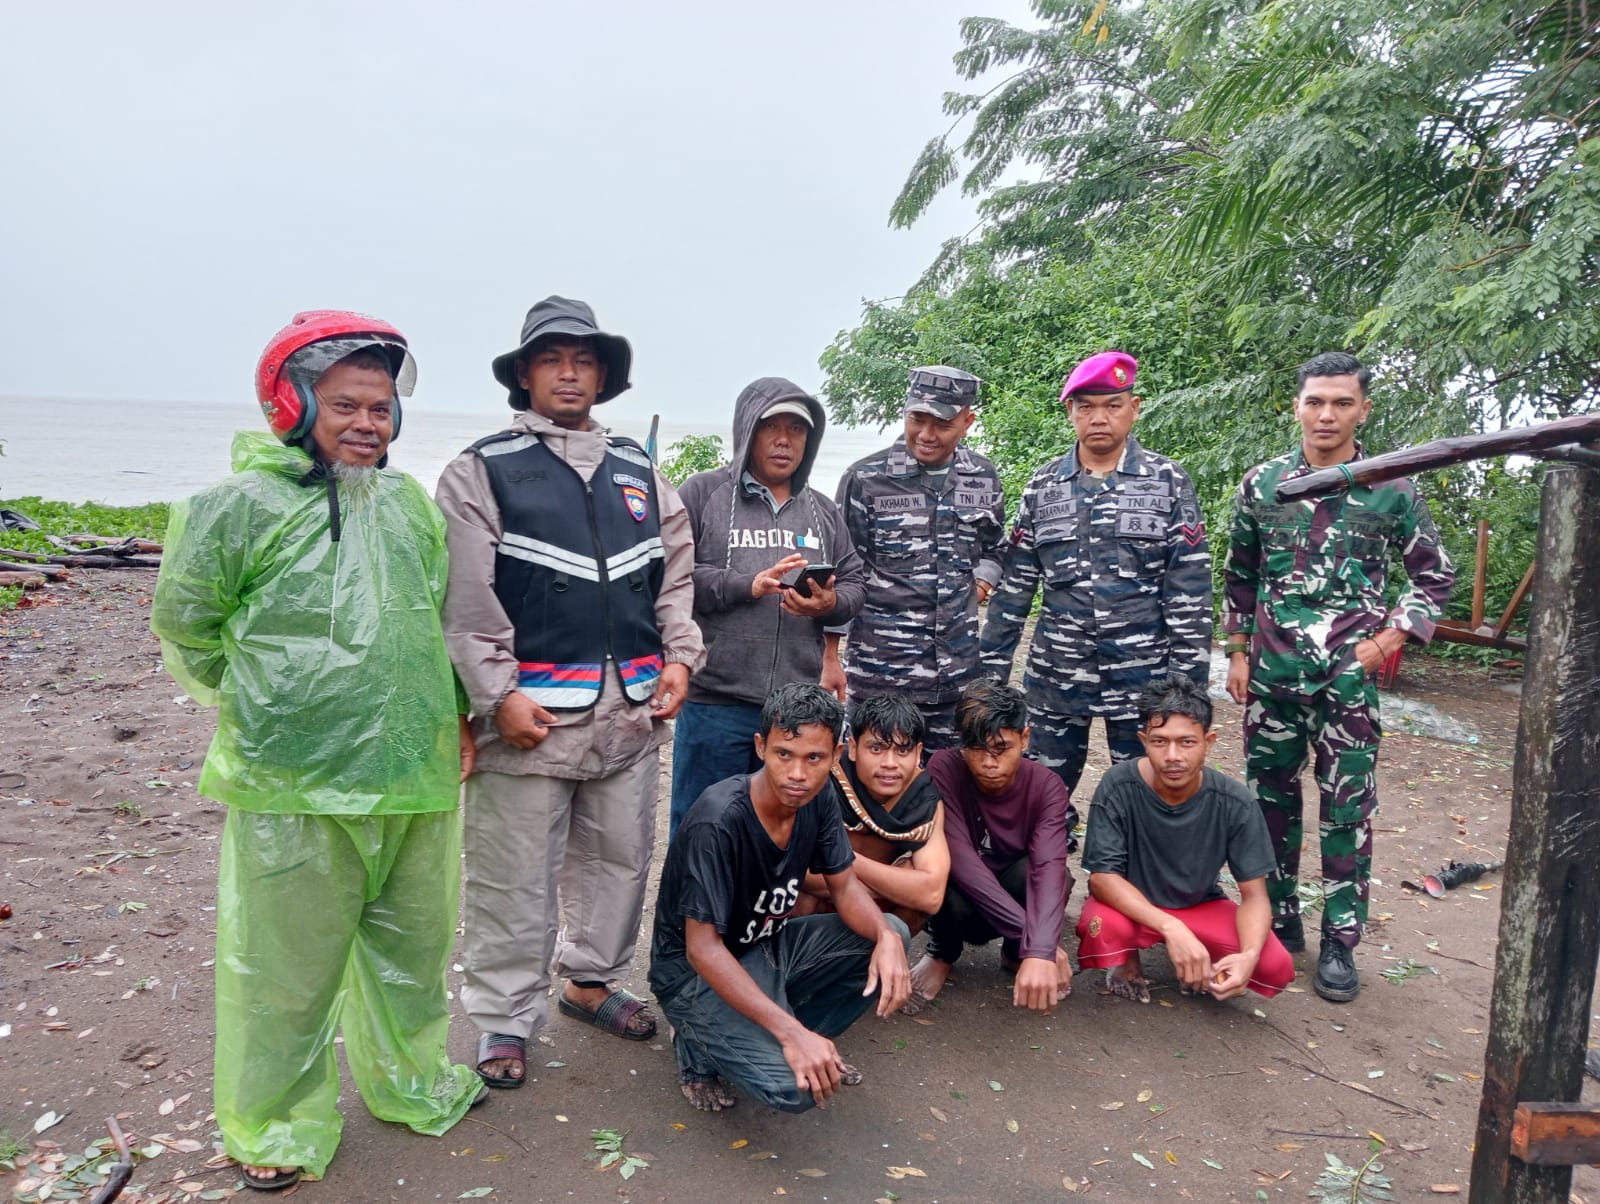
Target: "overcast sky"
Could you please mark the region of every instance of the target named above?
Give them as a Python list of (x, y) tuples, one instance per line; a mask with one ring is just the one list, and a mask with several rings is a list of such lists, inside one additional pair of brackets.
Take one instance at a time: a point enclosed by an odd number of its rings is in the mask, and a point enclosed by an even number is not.
[(856, 324), (862, 299), (899, 295), (947, 238), (972, 226), (973, 206), (952, 192), (912, 231), (889, 230), (886, 212), (923, 143), (950, 123), (940, 109), (943, 91), (966, 86), (952, 68), (960, 16), (982, 14), (1031, 23), (1025, 0), (807, 0), (803, 3), (417, 3), (135, 4), (98, 2), (7, 6), (0, 75), (0, 395), (249, 401), (253, 366), (268, 336), (300, 308), (353, 308), (383, 316), (408, 334), (421, 367), (416, 405), (481, 409), (504, 398), (488, 373), (489, 359), (514, 345), (527, 306), (551, 292), (590, 300), (603, 326), (632, 340), (635, 388), (614, 409), (721, 421), (748, 380), (772, 373), (817, 386), (817, 356), (838, 330)]

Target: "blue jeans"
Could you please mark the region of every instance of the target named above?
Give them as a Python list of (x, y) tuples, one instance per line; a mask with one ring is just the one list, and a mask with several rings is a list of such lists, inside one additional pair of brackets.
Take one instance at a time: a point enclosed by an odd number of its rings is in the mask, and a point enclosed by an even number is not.
[(754, 737), (759, 729), (760, 707), (744, 705), (719, 705), (686, 701), (675, 721), (670, 811), (669, 844), (692, 806), (709, 786), (728, 778), (755, 772), (760, 765), (754, 750)]
[[(791, 918), (776, 937), (762, 942), (739, 958), (740, 964), (766, 995), (810, 1030), (832, 1040), (875, 1004), (879, 994), (862, 995), (874, 943), (854, 933), (837, 913)], [(658, 1000), (676, 1032), (676, 1052), (681, 1077), (690, 1082), (720, 1075), (753, 1099), (786, 1112), (801, 1113), (815, 1106), (811, 1092), (800, 1088), (775, 1036), (737, 1011), (697, 975), (669, 997)], [(898, 917), (885, 914), (885, 920), (909, 947), (909, 931)]]

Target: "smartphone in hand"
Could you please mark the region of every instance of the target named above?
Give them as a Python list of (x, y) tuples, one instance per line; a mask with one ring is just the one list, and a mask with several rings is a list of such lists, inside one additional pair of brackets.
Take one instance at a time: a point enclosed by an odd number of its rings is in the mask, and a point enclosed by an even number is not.
[(834, 566), (828, 562), (804, 565), (784, 577), (783, 583), (786, 587), (795, 589), (801, 596), (809, 598), (812, 594), (813, 584), (825, 587), (828, 581), (834, 574)]

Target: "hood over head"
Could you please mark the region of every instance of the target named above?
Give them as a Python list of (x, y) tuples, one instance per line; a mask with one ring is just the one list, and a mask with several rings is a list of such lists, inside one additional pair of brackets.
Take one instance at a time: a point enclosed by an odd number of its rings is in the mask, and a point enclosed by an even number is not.
[(800, 463), (791, 481), (791, 490), (798, 492), (806, 486), (825, 431), (827, 418), (825, 409), (820, 401), (786, 378), (776, 377), (762, 377), (752, 382), (743, 389), (737, 398), (733, 423), (733, 450), (731, 465), (736, 480), (747, 468), (755, 428), (763, 415), (774, 406), (784, 402), (799, 402), (810, 414), (811, 427)]
[(232, 472), (259, 471), (287, 476), (297, 479), (303, 477), (313, 466), (313, 458), (301, 445), (281, 443), (275, 436), (251, 430), (235, 432), (230, 450)]

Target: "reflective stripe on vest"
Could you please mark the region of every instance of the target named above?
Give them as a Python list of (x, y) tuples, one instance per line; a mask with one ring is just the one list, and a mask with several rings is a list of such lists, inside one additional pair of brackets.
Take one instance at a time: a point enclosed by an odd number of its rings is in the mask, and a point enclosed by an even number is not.
[(625, 440), (609, 439), (605, 460), (587, 482), (537, 437), (521, 434), (482, 441), (474, 447), (483, 460), (504, 528), (497, 549), (494, 590), (513, 625), (518, 691), (550, 711), (588, 711), (600, 700), (608, 665), (614, 665), (619, 685), (630, 704), (643, 704), (653, 696), (662, 668), (661, 643), (654, 608), (666, 563), (653, 473), (643, 452)]

